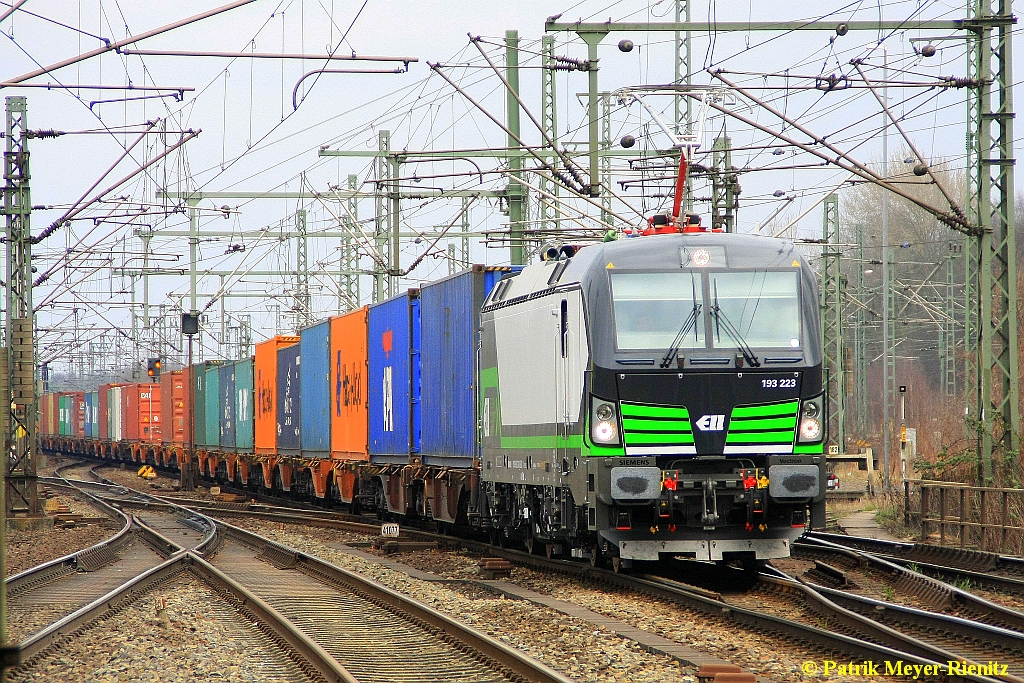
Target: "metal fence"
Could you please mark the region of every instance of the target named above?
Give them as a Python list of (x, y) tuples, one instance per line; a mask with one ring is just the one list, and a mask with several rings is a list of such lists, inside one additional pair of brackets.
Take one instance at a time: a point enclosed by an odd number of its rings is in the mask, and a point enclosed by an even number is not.
[(950, 482), (923, 480), (904, 480), (904, 504), (905, 524), (909, 528), (916, 524), (920, 529), (920, 541), (964, 549), (970, 548), (993, 552), (1020, 554), (1024, 544), (1024, 489), (982, 487)]

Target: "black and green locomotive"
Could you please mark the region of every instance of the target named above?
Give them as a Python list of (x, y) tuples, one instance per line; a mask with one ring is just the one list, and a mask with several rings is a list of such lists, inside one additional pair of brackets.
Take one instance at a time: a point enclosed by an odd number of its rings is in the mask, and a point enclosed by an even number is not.
[(610, 560), (617, 567), (668, 556), (683, 556), (709, 561), (758, 561), (789, 556), (791, 543), (807, 528), (824, 524), (825, 487), (823, 365), (816, 277), (791, 241), (746, 235), (714, 233), (698, 230), (616, 240), (585, 247), (505, 277), (488, 296), (482, 309), (479, 372), (481, 487), (475, 508), (497, 537), (545, 546), (551, 553)]

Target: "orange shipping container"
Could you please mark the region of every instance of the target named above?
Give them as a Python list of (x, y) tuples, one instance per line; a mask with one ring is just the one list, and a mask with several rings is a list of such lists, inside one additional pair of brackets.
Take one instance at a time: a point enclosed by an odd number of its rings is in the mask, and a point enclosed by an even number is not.
[(185, 444), (188, 436), (186, 432), (188, 400), (188, 386), (186, 382), (186, 374), (184, 370), (175, 370), (162, 373), (160, 382), (161, 390), (161, 410), (160, 437), (162, 442), (166, 444)]
[(131, 384), (122, 386), (121, 399), (122, 438), (129, 441), (137, 441), (149, 443), (161, 443), (160, 418), (160, 404), (161, 388), (159, 384)]
[(332, 318), (330, 324), (331, 380), (331, 456), (336, 459), (368, 461), (367, 363), (367, 320), (368, 306), (344, 315)]
[(256, 453), (268, 455), (276, 454), (277, 438), (277, 366), (278, 350), (296, 344), (301, 340), (299, 336), (278, 336), (256, 345), (254, 366), (255, 448)]

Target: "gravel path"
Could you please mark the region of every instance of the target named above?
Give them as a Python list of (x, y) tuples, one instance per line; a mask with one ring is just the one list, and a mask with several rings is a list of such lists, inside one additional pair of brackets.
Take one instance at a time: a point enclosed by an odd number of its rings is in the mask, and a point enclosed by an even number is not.
[[(266, 637), (196, 578), (186, 575), (160, 588), (122, 611), (87, 630), (59, 653), (45, 657), (26, 668), (13, 669), (6, 679), (12, 683), (47, 681), (73, 681), (77, 683), (114, 683), (129, 682), (190, 683), (194, 681), (219, 681), (243, 683), (296, 683), (308, 681), (295, 664), (278, 652)], [(168, 624), (162, 627), (155, 613), (155, 604), (160, 597), (166, 599)]]
[[(645, 653), (632, 641), (596, 630), (593, 625), (523, 601), (509, 600), (473, 586), (425, 582), (352, 556), (330, 545), (368, 538), (357, 534), (245, 519), (233, 523), (368, 577), (472, 625), (526, 652), (575, 679), (594, 683), (692, 681), (692, 670), (667, 657)], [(735, 625), (650, 598), (602, 588), (590, 582), (513, 567), (511, 581), (576, 604), (729, 661), (770, 680), (806, 683), (807, 677), (799, 668), (807, 660), (823, 661), (829, 654), (789, 643), (765, 642), (765, 635), (745, 631)], [(453, 579), (477, 579), (477, 558), (452, 552), (421, 551), (390, 558)], [(862, 681), (855, 677), (844, 677), (844, 681)]]

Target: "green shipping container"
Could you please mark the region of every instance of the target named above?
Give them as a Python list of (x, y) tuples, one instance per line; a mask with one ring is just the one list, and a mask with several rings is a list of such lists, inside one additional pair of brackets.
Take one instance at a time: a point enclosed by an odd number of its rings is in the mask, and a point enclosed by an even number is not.
[[(219, 364), (215, 365), (208, 363), (205, 373), (205, 382), (203, 398), (203, 404), (205, 408), (205, 415), (204, 428), (201, 433), (197, 428), (196, 437), (197, 445), (212, 449), (219, 449), (220, 441), (220, 379)], [(197, 403), (197, 408), (201, 404)]]
[[(223, 361), (208, 361), (193, 366), (191, 373), (193, 406), (192, 413), (195, 425), (193, 429), (196, 448), (207, 448), (211, 445), (207, 438), (207, 375), (217, 376), (216, 368), (221, 365)], [(212, 446), (217, 448), (219, 439), (219, 423), (215, 408), (211, 425)], [(218, 387), (215, 383), (212, 394), (214, 405), (216, 409)], [(211, 368), (215, 369), (212, 373), (208, 372)]]
[(234, 371), (235, 422), (236, 426), (235, 439), (236, 451), (242, 453), (254, 453), (254, 447), (254, 387), (253, 358), (249, 358), (235, 362)]
[(74, 401), (73, 396), (67, 395), (61, 395), (59, 398), (59, 434), (63, 436), (69, 436), (73, 434), (72, 425), (73, 410), (72, 409)]

